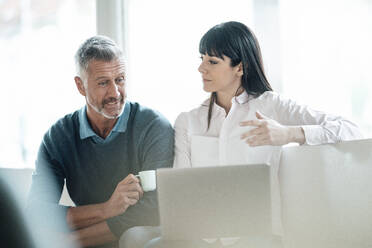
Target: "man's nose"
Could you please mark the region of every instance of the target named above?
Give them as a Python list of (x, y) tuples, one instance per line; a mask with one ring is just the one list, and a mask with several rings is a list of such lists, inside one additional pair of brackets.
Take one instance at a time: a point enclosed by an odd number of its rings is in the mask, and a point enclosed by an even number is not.
[(107, 93), (109, 97), (114, 97), (116, 98), (120, 96), (119, 86), (114, 82), (111, 82), (109, 85), (108, 91)]

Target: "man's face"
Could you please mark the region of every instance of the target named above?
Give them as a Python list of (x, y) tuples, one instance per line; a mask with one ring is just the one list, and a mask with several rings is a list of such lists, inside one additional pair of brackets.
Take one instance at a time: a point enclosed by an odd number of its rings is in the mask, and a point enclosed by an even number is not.
[(90, 113), (92, 118), (100, 116), (109, 119), (115, 119), (122, 113), (124, 104), (126, 98), (125, 85), (125, 73), (124, 62), (118, 59), (116, 59), (109, 62), (98, 60), (92, 60), (89, 62), (87, 70), (82, 77), (75, 79), (80, 93), (85, 96), (88, 110), (88, 117)]

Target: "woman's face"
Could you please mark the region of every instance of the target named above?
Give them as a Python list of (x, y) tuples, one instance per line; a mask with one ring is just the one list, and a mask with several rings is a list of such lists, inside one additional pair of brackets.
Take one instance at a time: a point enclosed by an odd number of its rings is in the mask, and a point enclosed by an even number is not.
[(202, 61), (198, 69), (201, 74), (203, 83), (203, 89), (207, 92), (227, 93), (233, 95), (240, 86), (243, 73), (241, 66), (241, 63), (233, 67), (231, 65), (231, 59), (223, 54), (223, 59), (214, 56), (210, 56), (207, 54), (203, 55), (202, 53), (201, 57)]

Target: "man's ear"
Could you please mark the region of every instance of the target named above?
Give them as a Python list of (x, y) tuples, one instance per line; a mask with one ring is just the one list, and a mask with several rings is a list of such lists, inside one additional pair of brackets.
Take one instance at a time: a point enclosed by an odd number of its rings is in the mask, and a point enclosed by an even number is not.
[(237, 66), (237, 74), (240, 78), (241, 75), (242, 77), (244, 73), (243, 68), (242, 62), (240, 62)]
[(77, 76), (74, 77), (75, 83), (81, 95), (86, 96), (85, 87), (84, 89), (84, 84), (81, 78)]

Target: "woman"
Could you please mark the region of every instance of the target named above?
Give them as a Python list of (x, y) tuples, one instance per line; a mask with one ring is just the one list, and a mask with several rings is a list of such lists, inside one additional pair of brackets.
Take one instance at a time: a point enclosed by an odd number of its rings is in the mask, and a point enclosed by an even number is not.
[[(214, 137), (225, 144), (219, 146), (219, 151), (228, 150), (231, 142), (238, 143), (239, 136), (249, 147), (269, 145), (279, 146), (294, 142), (301, 144), (314, 145), (361, 138), (362, 136), (357, 126), (349, 121), (339, 117), (312, 110), (305, 106), (297, 105), (294, 101), (284, 98), (273, 92), (264, 72), (259, 45), (254, 35), (244, 24), (237, 22), (228, 22), (212, 27), (201, 39), (199, 49), (202, 61), (199, 70), (202, 77), (204, 90), (211, 93), (211, 97), (199, 107), (186, 113), (181, 113), (175, 123), (176, 146), (174, 167), (197, 167), (199, 159), (203, 160), (203, 155), (192, 148), (194, 137)], [(222, 156), (220, 152), (218, 161), (210, 161), (215, 164), (232, 164), (228, 157)], [(250, 127), (248, 132), (241, 127)]]
[(199, 47), (202, 62), (199, 67), (203, 83), (203, 89), (212, 95), (200, 107), (179, 115), (175, 123), (175, 168), (240, 164), (265, 162), (273, 167), (272, 188), (274, 207), (273, 212), (274, 232), (280, 234), (279, 196), (277, 180), (277, 171), (280, 155), (280, 146), (295, 142), (295, 143), (313, 145), (363, 138), (357, 126), (351, 122), (340, 117), (327, 114), (297, 104), (293, 100), (286, 99), (273, 91), (265, 75), (259, 45), (253, 33), (244, 24), (237, 22), (226, 22), (213, 27), (202, 37)]

